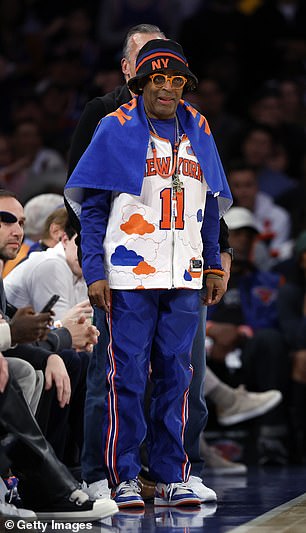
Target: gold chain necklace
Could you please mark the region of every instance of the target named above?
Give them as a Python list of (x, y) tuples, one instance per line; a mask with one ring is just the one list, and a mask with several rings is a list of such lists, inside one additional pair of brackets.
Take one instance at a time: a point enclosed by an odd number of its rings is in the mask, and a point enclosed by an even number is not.
[[(173, 192), (181, 192), (182, 190), (183, 182), (179, 179), (177, 165), (177, 156), (179, 144), (179, 126), (178, 122), (177, 115), (175, 115), (175, 137), (173, 151), (173, 162), (171, 171), (168, 173), (161, 172), (161, 168), (158, 172), (157, 157), (157, 152), (154, 140), (151, 137), (151, 149), (152, 147), (154, 166), (156, 171), (164, 179), (168, 178), (172, 176), (172, 184)], [(158, 134), (149, 117), (146, 115), (150, 127), (154, 134), (158, 136)]]

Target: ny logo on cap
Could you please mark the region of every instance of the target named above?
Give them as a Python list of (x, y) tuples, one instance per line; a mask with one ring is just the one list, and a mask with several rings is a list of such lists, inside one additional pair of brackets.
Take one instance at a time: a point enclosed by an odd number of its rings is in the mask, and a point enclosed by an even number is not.
[(152, 61), (151, 66), (152, 70), (161, 69), (163, 68), (166, 69), (168, 65), (169, 59), (170, 58), (160, 58), (160, 59)]

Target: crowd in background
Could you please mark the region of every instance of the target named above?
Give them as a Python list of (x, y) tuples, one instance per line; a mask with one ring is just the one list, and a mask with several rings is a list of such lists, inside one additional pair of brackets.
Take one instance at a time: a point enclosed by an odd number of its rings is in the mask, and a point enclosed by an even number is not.
[[(14, 191), (23, 204), (40, 194), (51, 193), (62, 194), (66, 179), (70, 145), (73, 133), (86, 103), (95, 96), (101, 96), (124, 82), (120, 66), (122, 42), (129, 27), (144, 22), (156, 24), (170, 37), (181, 43), (199, 82), (198, 90), (185, 96), (207, 117), (229, 180), (236, 207), (246, 208), (252, 215), (254, 221), (243, 226), (229, 219), (230, 237), (238, 248), (237, 231), (248, 228), (247, 241), (253, 246), (240, 249), (237, 261), (248, 262), (247, 269), (236, 271), (222, 310), (210, 317), (212, 322), (230, 323), (229, 317), (241, 279), (251, 271), (264, 275), (244, 288), (250, 300), (256, 290), (262, 305), (258, 312), (268, 308), (267, 321), (260, 322), (242, 312), (234, 317), (235, 334), (224, 348), (224, 356), (210, 354), (210, 363), (216, 372), (232, 384), (233, 378), (231, 363), (225, 371), (225, 355), (237, 348), (244, 353), (248, 335), (238, 336), (238, 326), (250, 326), (252, 333), (273, 327), (274, 346), (270, 373), (265, 374), (266, 359), (260, 361), (256, 354), (265, 355), (268, 349), (261, 337), (256, 337), (255, 356), (250, 355), (245, 374), (235, 373), (236, 385), (253, 375), (246, 385), (259, 391), (277, 387), (283, 394), (285, 403), (267, 420), (261, 437), (287, 444), (290, 430), (296, 435), (292, 455), (302, 461), (306, 452), (306, 425), (302, 417), (306, 404), (306, 306), (304, 302), (306, 237), (306, 206), (305, 197), (306, 175), (306, 4), (301, 0), (212, 0), (183, 2), (179, 0), (90, 0), (86, 2), (54, 1), (48, 5), (40, 0), (2, 0), (0, 10), (0, 187)], [(290, 461), (289, 449), (278, 454), (280, 462)], [(273, 381), (275, 368), (280, 369), (278, 378)], [(272, 426), (276, 425), (271, 437), (267, 428)], [(39, 241), (43, 235), (39, 234), (31, 241)], [(258, 362), (254, 373), (254, 360)]]
[[(214, 0), (188, 3), (188, 8), (178, 0), (145, 1), (91, 1), (86, 3), (54, 2), (47, 8), (41, 1), (19, 0), (12, 1), (2, 0), (0, 16), (0, 185), (15, 191), (23, 202), (42, 192), (61, 192), (66, 179), (66, 168), (72, 134), (87, 101), (96, 96), (101, 96), (123, 82), (120, 66), (121, 49), (125, 33), (130, 26), (145, 21), (159, 25), (166, 35), (179, 41), (199, 79), (198, 91), (186, 98), (198, 106), (210, 123), (223, 164), (227, 167), (234, 158), (243, 157), (256, 169), (259, 190), (270, 195), (276, 203), (289, 212), (291, 220), (286, 221), (283, 241), (296, 236), (306, 223), (303, 203), (305, 172), (305, 107), (306, 7), (298, 0), (260, 1), (230, 1)], [(270, 233), (271, 220), (264, 220), (265, 232)], [(272, 253), (282, 253), (277, 248)]]

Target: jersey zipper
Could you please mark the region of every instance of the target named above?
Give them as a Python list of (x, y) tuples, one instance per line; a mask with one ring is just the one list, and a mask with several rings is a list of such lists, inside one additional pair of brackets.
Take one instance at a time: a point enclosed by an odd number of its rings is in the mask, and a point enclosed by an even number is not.
[(175, 227), (177, 212), (177, 207), (176, 194), (174, 190), (172, 184), (171, 187), (172, 191), (171, 196), (171, 203), (172, 201), (171, 210), (171, 226), (172, 240), (172, 244), (171, 271), (171, 287), (173, 290), (174, 286), (174, 257), (175, 235)]

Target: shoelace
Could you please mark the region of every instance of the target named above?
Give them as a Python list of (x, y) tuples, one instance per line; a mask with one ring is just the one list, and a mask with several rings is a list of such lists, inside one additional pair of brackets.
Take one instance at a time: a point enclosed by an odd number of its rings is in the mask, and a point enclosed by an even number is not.
[(75, 489), (77, 490), (73, 491), (69, 498), (69, 501), (76, 504), (77, 505), (81, 506), (82, 505), (87, 501), (89, 500), (89, 498), (87, 494), (81, 490), (79, 489)]
[(167, 492), (168, 500), (170, 501), (174, 492), (179, 489), (183, 489), (188, 493), (193, 493), (192, 489), (185, 483), (181, 482), (176, 482), (178, 483), (172, 483), (168, 485)]
[(137, 482), (137, 480), (128, 480), (130, 481), (125, 481), (120, 483), (117, 489), (117, 492), (122, 492), (124, 493), (129, 491), (130, 490), (137, 491), (135, 492), (140, 493), (140, 489), (141, 490)]

